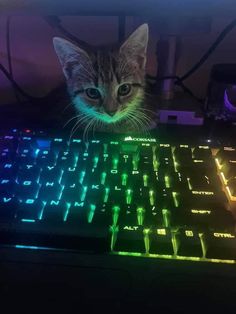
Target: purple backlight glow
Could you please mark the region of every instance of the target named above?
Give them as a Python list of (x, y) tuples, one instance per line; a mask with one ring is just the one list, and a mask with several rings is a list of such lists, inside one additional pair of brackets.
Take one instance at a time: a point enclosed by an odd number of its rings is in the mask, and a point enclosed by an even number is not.
[[(227, 88), (224, 93), (224, 103), (225, 107), (231, 111), (232, 111), (236, 112), (236, 102), (232, 103), (229, 98), (229, 91)], [(236, 85), (233, 85), (231, 88), (232, 92), (233, 92), (235, 97), (234, 97), (236, 100)]]

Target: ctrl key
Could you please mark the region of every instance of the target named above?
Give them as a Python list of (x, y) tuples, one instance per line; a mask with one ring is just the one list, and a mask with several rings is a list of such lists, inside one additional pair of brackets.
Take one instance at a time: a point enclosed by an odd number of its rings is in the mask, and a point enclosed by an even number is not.
[(206, 256), (207, 258), (220, 259), (226, 259), (224, 260), (230, 259), (228, 260), (236, 259), (236, 236), (234, 233), (228, 232), (222, 232), (213, 231), (205, 233), (204, 234), (204, 241), (206, 249)]
[(120, 226), (116, 228), (112, 235), (113, 243), (112, 242), (113, 251), (131, 252), (134, 253), (146, 253), (145, 246), (143, 228), (139, 226), (133, 225), (127, 225), (125, 226)]

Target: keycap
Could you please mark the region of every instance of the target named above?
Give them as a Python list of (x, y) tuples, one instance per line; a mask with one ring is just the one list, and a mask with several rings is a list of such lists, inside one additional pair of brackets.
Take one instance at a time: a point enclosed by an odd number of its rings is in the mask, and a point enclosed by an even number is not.
[(193, 149), (193, 158), (198, 160), (211, 161), (212, 161), (212, 154), (211, 150), (209, 146), (198, 146)]
[(45, 222), (56, 223), (66, 221), (70, 206), (63, 200), (50, 200), (52, 201), (48, 201), (44, 207), (42, 215), (41, 220)]
[(66, 222), (69, 224), (75, 225), (80, 227), (83, 226), (88, 226), (88, 208), (85, 203), (86, 202), (80, 201), (75, 201), (70, 203), (70, 206), (68, 214), (66, 218)]
[(222, 164), (227, 161), (236, 161), (236, 150), (233, 148), (228, 147), (224, 147), (224, 148), (219, 149), (218, 153), (217, 151), (216, 157), (219, 163)]
[(173, 255), (174, 253), (174, 251), (172, 241), (172, 237), (170, 229), (164, 228), (158, 228), (156, 229), (152, 229), (150, 235), (149, 233), (149, 238), (150, 244), (149, 253), (154, 254)]
[(63, 176), (63, 171), (60, 167), (56, 166), (45, 166), (43, 167), (42, 167), (40, 175), (40, 183), (48, 182), (52, 182), (59, 183), (61, 180), (62, 174)]
[(176, 162), (181, 166), (185, 166), (192, 163), (192, 152), (190, 147), (183, 145), (185, 146), (177, 146), (174, 150), (174, 157)]
[(12, 197), (0, 197), (0, 220), (2, 221), (6, 220), (10, 220), (14, 219), (18, 205), (18, 202), (16, 198)]
[(225, 161), (222, 166), (221, 170), (223, 173), (225, 178), (228, 180), (232, 178), (236, 177), (236, 161), (232, 162), (233, 161)]
[(118, 228), (117, 238), (114, 245), (113, 250), (116, 251), (130, 252), (145, 253), (146, 251), (144, 241), (143, 228), (139, 226), (135, 225), (123, 225)]
[(236, 197), (236, 177), (229, 179), (229, 181), (227, 183), (228, 189), (229, 187), (230, 192), (233, 197)]
[(15, 182), (14, 180), (6, 179), (0, 179), (0, 196), (1, 196), (5, 197), (3, 196), (9, 197), (14, 196), (15, 192)]
[(26, 164), (24, 165), (20, 165), (19, 169), (16, 176), (17, 180), (18, 183), (22, 183), (24, 181), (33, 181), (38, 182), (41, 170), (41, 168), (32, 164)]
[(83, 186), (79, 183), (71, 183), (73, 184), (65, 185), (63, 190), (62, 192), (62, 196), (61, 198), (68, 202), (80, 201), (81, 199), (82, 192), (83, 190)]
[(203, 256), (202, 248), (200, 239), (199, 235), (197, 231), (193, 229), (189, 229), (181, 228), (175, 233), (175, 236), (177, 243), (178, 250), (177, 253), (180, 256), (201, 257)]
[(213, 230), (215, 231), (209, 231), (204, 233), (204, 239), (206, 250), (206, 258), (227, 259), (235, 259), (236, 257), (236, 240), (235, 233), (233, 232), (225, 232), (217, 231), (217, 229)]
[(15, 185), (15, 194), (20, 200), (24, 200), (30, 198), (36, 198), (40, 187), (39, 184), (33, 181), (22, 181), (22, 182)]
[(40, 188), (38, 195), (38, 198), (44, 201), (53, 200), (58, 200), (61, 196), (62, 191), (63, 189), (61, 185), (57, 183), (53, 182), (44, 182)]
[(17, 220), (28, 222), (26, 221), (30, 220), (35, 220), (35, 221), (39, 219), (42, 213), (44, 206), (43, 202), (37, 199), (32, 199), (28, 198), (21, 202), (19, 202), (16, 212), (16, 216)]
[(214, 209), (214, 207), (209, 208), (205, 207), (199, 208), (197, 204), (196, 207), (190, 207), (178, 208), (174, 211), (175, 210), (171, 211), (171, 226), (184, 226), (199, 227), (201, 231), (205, 228), (222, 228), (224, 227), (230, 229), (234, 229), (235, 223), (233, 216), (230, 212), (223, 208), (219, 209)]

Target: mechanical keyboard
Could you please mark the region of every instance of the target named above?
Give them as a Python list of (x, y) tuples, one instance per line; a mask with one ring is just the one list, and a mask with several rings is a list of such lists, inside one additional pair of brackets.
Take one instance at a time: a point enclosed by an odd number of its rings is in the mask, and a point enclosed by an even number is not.
[(11, 129), (0, 133), (0, 246), (7, 247), (49, 250), (64, 250), (90, 253), (158, 259), (184, 260), (192, 262), (206, 262), (235, 264), (236, 260), (235, 208), (236, 200), (236, 147), (211, 145), (209, 142), (202, 145), (192, 145), (185, 143), (174, 144), (161, 141), (154, 137), (121, 136), (112, 138), (104, 137), (95, 138), (85, 142), (78, 136), (70, 139), (65, 135), (58, 138), (41, 131)]

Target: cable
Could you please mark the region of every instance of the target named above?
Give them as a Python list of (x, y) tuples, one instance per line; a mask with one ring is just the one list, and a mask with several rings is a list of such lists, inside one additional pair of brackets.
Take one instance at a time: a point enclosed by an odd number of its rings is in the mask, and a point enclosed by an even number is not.
[[(11, 16), (7, 16), (6, 23), (6, 43), (7, 57), (9, 73), (11, 77), (11, 79), (14, 79), (13, 72), (12, 64), (11, 51), (10, 31)], [(14, 94), (16, 99), (19, 104), (22, 104), (21, 100), (18, 94), (16, 89), (15, 89), (13, 85)]]
[(204, 105), (204, 99), (202, 99), (198, 97), (182, 82), (180, 77), (176, 76), (170, 76), (158, 77), (152, 76), (148, 74), (146, 76), (148, 79), (155, 80), (155, 84), (156, 82), (160, 82), (166, 80), (172, 79), (174, 80), (174, 84), (181, 87), (183, 90), (183, 91), (187, 93), (198, 102), (202, 104), (200, 105)]
[(224, 39), (228, 34), (228, 33), (232, 31), (232, 30), (236, 25), (236, 19), (232, 21), (231, 21), (218, 36), (216, 39), (206, 52), (194, 66), (182, 76), (180, 78), (181, 82), (185, 80), (200, 68), (206, 61), (209, 57)]
[(45, 16), (44, 19), (51, 27), (56, 29), (62, 33), (62, 34), (73, 42), (76, 43), (82, 47), (86, 48), (87, 50), (91, 50), (91, 48), (92, 46), (87, 44), (87, 43), (79, 39), (75, 36), (72, 34), (61, 25), (61, 21), (59, 17), (57, 16)]

